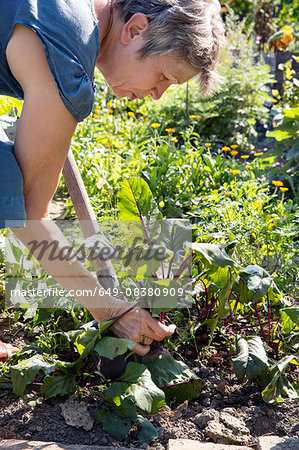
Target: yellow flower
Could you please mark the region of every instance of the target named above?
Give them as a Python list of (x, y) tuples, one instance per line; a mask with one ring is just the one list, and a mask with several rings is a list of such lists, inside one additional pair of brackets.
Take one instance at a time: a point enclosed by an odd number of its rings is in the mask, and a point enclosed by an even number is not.
[(252, 167), (251, 165), (247, 165), (246, 167), (248, 170), (253, 168)]
[(94, 119), (99, 119), (99, 116), (95, 114), (93, 116)]
[(209, 147), (213, 144), (210, 143), (205, 143), (205, 146)]
[(228, 196), (229, 195), (232, 193), (230, 191), (226, 191), (224, 194)]
[(110, 147), (108, 148), (112, 147), (112, 144), (108, 142), (106, 143), (107, 147)]
[(224, 151), (229, 151), (232, 149), (230, 147), (226, 146), (224, 146), (224, 148), (223, 146), (221, 150)]
[(108, 108), (109, 107), (113, 106), (113, 101), (109, 101), (107, 104)]
[(269, 229), (273, 228), (274, 224), (272, 223), (271, 222), (268, 226), (268, 230)]
[(167, 128), (164, 130), (168, 133), (174, 133), (175, 131), (175, 129), (171, 128)]
[(254, 156), (259, 157), (257, 156), (262, 156), (263, 154), (263, 152), (258, 152), (260, 153), (254, 153)]
[(134, 117), (135, 116), (134, 112), (130, 111), (128, 113), (129, 118), (130, 117)]
[(101, 106), (97, 105), (96, 106), (95, 108), (97, 111), (101, 109)]
[(179, 139), (175, 138), (170, 139), (172, 140), (172, 142), (176, 143), (179, 141), (177, 140)]
[(233, 155), (234, 156), (238, 154), (239, 152), (234, 150), (230, 152), (232, 156)]
[(162, 125), (159, 123), (153, 123), (152, 122), (151, 127), (155, 129), (160, 127)]
[(190, 119), (198, 119), (199, 117), (199, 115), (190, 115), (190, 117), (189, 115)]
[(231, 169), (230, 172), (234, 175), (238, 175), (240, 172), (240, 170), (236, 169)]
[(249, 157), (249, 155), (242, 155), (241, 158), (244, 159), (248, 159)]
[(108, 112), (109, 114), (113, 114), (114, 112), (114, 110), (113, 109), (109, 109)]
[(230, 146), (233, 150), (234, 149), (238, 148), (238, 145), (234, 144)]
[(253, 206), (258, 209), (262, 209), (262, 205), (263, 207), (262, 203), (258, 202), (253, 202)]
[(274, 180), (273, 179), (272, 184), (275, 186), (283, 186), (283, 182)]
[(289, 190), (288, 188), (284, 187), (280, 187), (279, 189), (283, 192), (285, 192)]

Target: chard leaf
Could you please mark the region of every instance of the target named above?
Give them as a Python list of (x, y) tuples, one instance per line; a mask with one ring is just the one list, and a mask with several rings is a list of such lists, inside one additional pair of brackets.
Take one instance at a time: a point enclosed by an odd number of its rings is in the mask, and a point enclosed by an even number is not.
[(117, 400), (117, 406), (120, 411), (122, 408), (122, 403), (123, 399), (129, 399), (136, 407), (145, 412), (153, 414), (157, 412), (163, 404), (165, 400), (165, 396), (162, 390), (157, 387), (152, 380), (150, 371), (146, 367), (145, 365), (132, 362), (129, 362), (123, 375), (108, 388), (105, 392), (106, 398), (113, 398), (120, 397)]
[(139, 414), (135, 420), (135, 421), (139, 426), (140, 427), (140, 431), (138, 435), (138, 438), (139, 442), (150, 442), (156, 439), (158, 435), (156, 428), (155, 428), (149, 420), (140, 415)]
[(145, 223), (145, 227), (149, 227), (155, 223), (154, 222), (163, 218), (162, 214), (159, 210), (148, 185), (143, 179), (136, 177), (131, 177), (122, 183), (118, 195), (118, 206), (119, 218), (122, 220), (140, 220)]
[(220, 249), (217, 245), (213, 244), (203, 243), (193, 243), (192, 248), (195, 252), (201, 255), (209, 264), (214, 265), (218, 267), (236, 267), (237, 263), (230, 258), (225, 251)]
[(268, 372), (268, 378), (271, 380), (264, 390), (263, 389), (262, 396), (264, 401), (271, 404), (276, 403), (280, 403), (283, 401), (282, 397), (285, 396), (294, 399), (299, 399), (299, 395), (297, 390), (293, 387), (284, 374), (290, 363), (293, 359), (299, 361), (299, 357), (292, 355), (287, 355), (271, 367)]
[(242, 381), (246, 378), (252, 381), (257, 379), (264, 380), (267, 370), (269, 366), (268, 359), (261, 338), (258, 336), (249, 337), (248, 341), (240, 336), (236, 336), (236, 348), (237, 356), (233, 358), (233, 365), (234, 371), (239, 380)]
[(96, 413), (96, 420), (103, 423), (103, 428), (109, 435), (118, 440), (125, 440), (128, 436), (128, 434), (131, 428), (131, 421), (120, 417), (106, 410), (101, 410)]
[(136, 346), (136, 342), (130, 339), (121, 339), (105, 336), (100, 341), (95, 344), (94, 350), (101, 356), (108, 358), (113, 358), (120, 355), (124, 354), (127, 350), (127, 349), (131, 349)]
[(41, 355), (35, 355), (30, 358), (26, 359), (15, 365), (11, 366), (11, 379), (13, 387), (13, 390), (16, 395), (22, 396), (24, 392), (26, 385), (31, 383), (34, 381), (37, 374), (42, 368), (46, 374), (48, 374), (55, 370), (58, 364), (51, 364), (45, 361), (44, 360)]
[(59, 395), (61, 396), (66, 395), (70, 395), (74, 393), (78, 386), (74, 380), (73, 374), (61, 374), (63, 375), (58, 375), (46, 376), (41, 387), (41, 392), (46, 398), (53, 397)]
[(204, 385), (204, 382), (196, 376), (194, 372), (189, 369), (187, 365), (180, 361), (176, 361), (172, 356), (166, 353), (167, 354), (161, 354), (151, 361), (149, 361), (146, 365), (151, 373), (154, 383), (158, 386), (163, 389), (167, 398), (175, 398), (179, 401), (191, 400), (197, 397), (201, 391)]

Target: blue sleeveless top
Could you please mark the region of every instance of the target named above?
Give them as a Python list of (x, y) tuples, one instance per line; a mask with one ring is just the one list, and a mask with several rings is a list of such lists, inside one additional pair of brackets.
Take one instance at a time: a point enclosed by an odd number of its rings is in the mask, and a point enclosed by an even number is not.
[(24, 95), (22, 88), (12, 74), (7, 63), (6, 54), (6, 48), (14, 28), (15, 24), (23, 24), (34, 31), (43, 44), (50, 69), (53, 75), (62, 100), (69, 111), (80, 122), (91, 113), (94, 100), (94, 71), (96, 60), (100, 51), (99, 32), (93, 6), (93, 0), (0, 0), (0, 94), (6, 95), (22, 99)]

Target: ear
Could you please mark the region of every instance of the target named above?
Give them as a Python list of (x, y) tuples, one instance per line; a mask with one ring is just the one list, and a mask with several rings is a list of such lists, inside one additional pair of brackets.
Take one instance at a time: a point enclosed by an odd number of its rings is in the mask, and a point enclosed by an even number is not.
[(149, 22), (148, 18), (142, 13), (135, 13), (123, 26), (121, 32), (120, 39), (123, 44), (127, 45), (133, 40), (137, 38), (142, 37), (148, 28)]

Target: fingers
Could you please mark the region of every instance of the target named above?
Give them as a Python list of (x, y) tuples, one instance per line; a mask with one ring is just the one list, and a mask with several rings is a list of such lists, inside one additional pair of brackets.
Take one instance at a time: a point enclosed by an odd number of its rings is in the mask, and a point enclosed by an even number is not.
[[(153, 318), (152, 317), (153, 321), (149, 324), (150, 329), (152, 330), (152, 334), (146, 333), (146, 335), (156, 340), (162, 340), (165, 336), (169, 336), (172, 335), (176, 328), (177, 327), (173, 324), (172, 324), (168, 326), (164, 324)], [(153, 335), (154, 333), (155, 337)]]
[(149, 345), (145, 345), (137, 344), (132, 350), (139, 355), (142, 356), (146, 355), (150, 350), (150, 346)]

